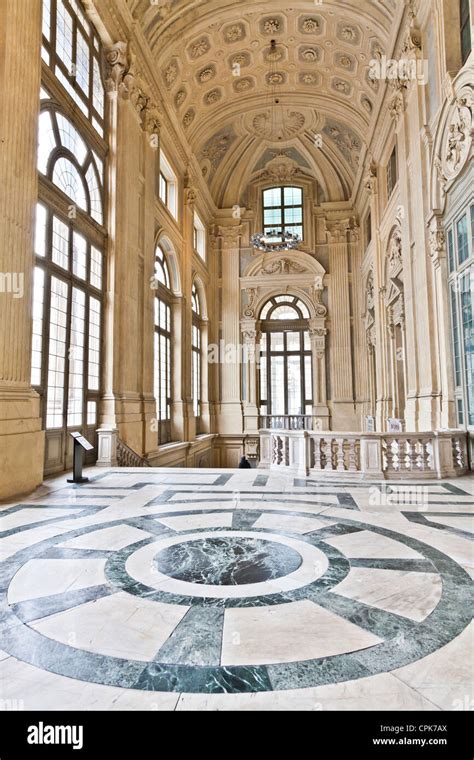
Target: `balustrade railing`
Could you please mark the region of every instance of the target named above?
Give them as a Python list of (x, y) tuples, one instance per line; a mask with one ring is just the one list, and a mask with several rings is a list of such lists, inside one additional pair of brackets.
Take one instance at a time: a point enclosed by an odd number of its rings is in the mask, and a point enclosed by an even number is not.
[(296, 430), (313, 430), (314, 425), (313, 422), (315, 418), (311, 415), (261, 415), (259, 419), (259, 429)]
[(304, 474), (317, 473), (324, 476), (394, 479), (414, 479), (455, 477), (468, 471), (467, 440), (465, 431), (454, 430), (417, 433), (358, 433), (318, 432), (301, 429), (282, 428), (276, 429), (268, 428), (260, 430), (260, 465), (270, 467), (285, 467)]

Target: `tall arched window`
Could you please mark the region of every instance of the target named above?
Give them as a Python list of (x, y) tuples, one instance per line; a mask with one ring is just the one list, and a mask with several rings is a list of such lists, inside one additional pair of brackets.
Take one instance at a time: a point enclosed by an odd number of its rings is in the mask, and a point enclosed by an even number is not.
[(40, 395), (46, 437), (45, 472), (55, 472), (71, 465), (71, 431), (79, 431), (94, 440), (98, 419), (98, 408), (101, 386), (101, 354), (103, 297), (105, 273), (104, 249), (105, 241), (104, 216), (104, 165), (107, 146), (103, 139), (105, 98), (100, 72), (100, 42), (97, 34), (85, 16), (79, 0), (43, 0), (43, 58), (50, 68), (43, 70), (38, 138), (39, 199), (36, 212), (35, 261), (33, 300), (32, 383)]
[(263, 307), (260, 314), (262, 336), (260, 370), (260, 410), (262, 415), (277, 416), (301, 416), (301, 426), (304, 426), (304, 415), (312, 415), (312, 355), (308, 327), (309, 311), (306, 305), (299, 298), (289, 295), (280, 295), (270, 299)]
[(156, 295), (154, 305), (154, 322), (155, 326), (154, 339), (154, 392), (156, 403), (158, 426), (158, 443), (162, 444), (167, 443), (171, 440), (171, 340), (172, 333), (171, 322), (171, 302), (172, 294), (170, 288), (170, 273), (163, 249), (158, 245), (155, 252), (155, 267), (154, 286), (156, 290)]
[[(199, 294), (195, 284), (193, 284), (192, 291), (192, 381), (193, 403), (193, 412), (198, 422), (201, 414), (202, 380), (202, 356), (201, 352), (202, 344), (202, 309)], [(197, 422), (197, 428), (199, 427)]]

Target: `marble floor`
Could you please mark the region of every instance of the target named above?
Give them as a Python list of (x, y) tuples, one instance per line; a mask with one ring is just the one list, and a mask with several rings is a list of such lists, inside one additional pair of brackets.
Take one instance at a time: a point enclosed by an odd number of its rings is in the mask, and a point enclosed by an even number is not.
[(448, 481), (389, 485), (361, 481), (327, 482), (264, 471), (134, 469), (90, 469), (88, 485), (68, 486), (63, 476), (47, 482), (33, 496), (0, 507), (0, 709), (51, 710), (474, 710), (472, 598), (474, 509), (474, 476)]

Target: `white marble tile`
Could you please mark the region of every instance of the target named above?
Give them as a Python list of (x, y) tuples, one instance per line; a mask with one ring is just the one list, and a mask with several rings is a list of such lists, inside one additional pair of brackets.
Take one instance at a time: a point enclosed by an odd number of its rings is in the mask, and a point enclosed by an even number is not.
[(416, 690), (444, 710), (474, 710), (474, 623), (471, 623), (462, 633), (442, 648), (422, 659), (393, 671), (396, 676), (405, 683)]
[(231, 512), (218, 512), (216, 513), (163, 517), (156, 521), (176, 531), (193, 530), (193, 529), (217, 527), (231, 527), (233, 516)]
[(428, 519), (432, 522), (447, 526), (453, 527), (469, 533), (474, 533), (474, 520), (472, 515), (461, 516), (442, 516), (430, 515)]
[(8, 661), (0, 663), (0, 681), (2, 685), (0, 704), (4, 701), (4, 708), (9, 709), (7, 700), (14, 701), (22, 710), (43, 711), (145, 710), (155, 711), (166, 710), (174, 710), (180, 694), (148, 692), (85, 682), (42, 670), (12, 657)]
[(69, 528), (60, 527), (57, 525), (47, 525), (25, 530), (0, 539), (0, 558), (4, 561), (18, 552), (41, 541), (69, 532)]
[(390, 674), (380, 674), (375, 676), (350, 681), (311, 688), (241, 694), (181, 694), (176, 709), (180, 711), (257, 711), (261, 710), (278, 711), (367, 711), (434, 710), (439, 709), (420, 694)]
[(421, 559), (422, 555), (403, 544), (387, 537), (367, 531), (361, 531), (356, 533), (351, 533), (331, 538), (325, 539), (325, 542), (333, 546), (350, 558), (396, 558), (403, 559), (416, 558)]
[(288, 662), (329, 656), (361, 649), (380, 643), (381, 639), (308, 600), (303, 600), (286, 604), (266, 607), (231, 608), (225, 610), (221, 661), (222, 665), (244, 665)]
[(335, 524), (334, 521), (323, 521), (316, 518), (286, 515), (264, 514), (258, 518), (253, 527), (285, 531), (295, 533), (305, 534)]
[(10, 605), (22, 601), (85, 588), (106, 583), (104, 570), (105, 564), (105, 559), (76, 559), (33, 559), (24, 564), (13, 578), (8, 589), (8, 599)]
[(59, 544), (58, 545), (64, 548), (91, 550), (91, 549), (117, 551), (129, 545), (144, 539), (150, 537), (150, 534), (144, 531), (128, 525), (120, 525), (107, 528), (100, 528), (96, 531), (93, 531)]
[(126, 659), (150, 661), (184, 616), (189, 608), (183, 605), (162, 604), (125, 593), (119, 592), (34, 622), (29, 624), (48, 637), (75, 647), (102, 654)]
[(442, 592), (442, 583), (440, 578), (436, 573), (415, 572), (357, 567), (351, 569), (347, 577), (339, 584), (332, 589), (330, 593), (337, 594), (420, 622), (429, 615), (438, 603)]
[(57, 508), (37, 507), (21, 509), (19, 511), (0, 517), (0, 532), (5, 531), (35, 523), (47, 520), (70, 516), (72, 514), (77, 514), (87, 507), (85, 503), (83, 506), (77, 507)]

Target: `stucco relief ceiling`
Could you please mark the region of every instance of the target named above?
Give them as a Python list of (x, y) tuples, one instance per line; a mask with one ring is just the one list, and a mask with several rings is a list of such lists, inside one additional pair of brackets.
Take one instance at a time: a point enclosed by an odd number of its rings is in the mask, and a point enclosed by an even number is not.
[[(161, 0), (150, 5), (150, 0), (127, 0), (130, 11), (143, 30), (155, 58), (164, 93), (184, 130), (189, 144), (200, 159), (206, 180), (216, 188), (216, 167), (226, 161), (226, 177), (232, 166), (232, 155), (237, 163), (251, 141), (256, 158), (271, 145), (304, 147), (305, 155), (334, 175), (334, 182), (347, 186), (356, 176), (365, 140), (376, 118), (382, 87), (369, 76), (369, 62), (377, 53), (389, 55), (405, 3), (401, 0), (344, 0), (284, 2), (236, 2), (232, 0)], [(278, 115), (272, 114), (272, 101), (279, 99)], [(276, 40), (276, 48), (272, 48), (270, 40)]]

